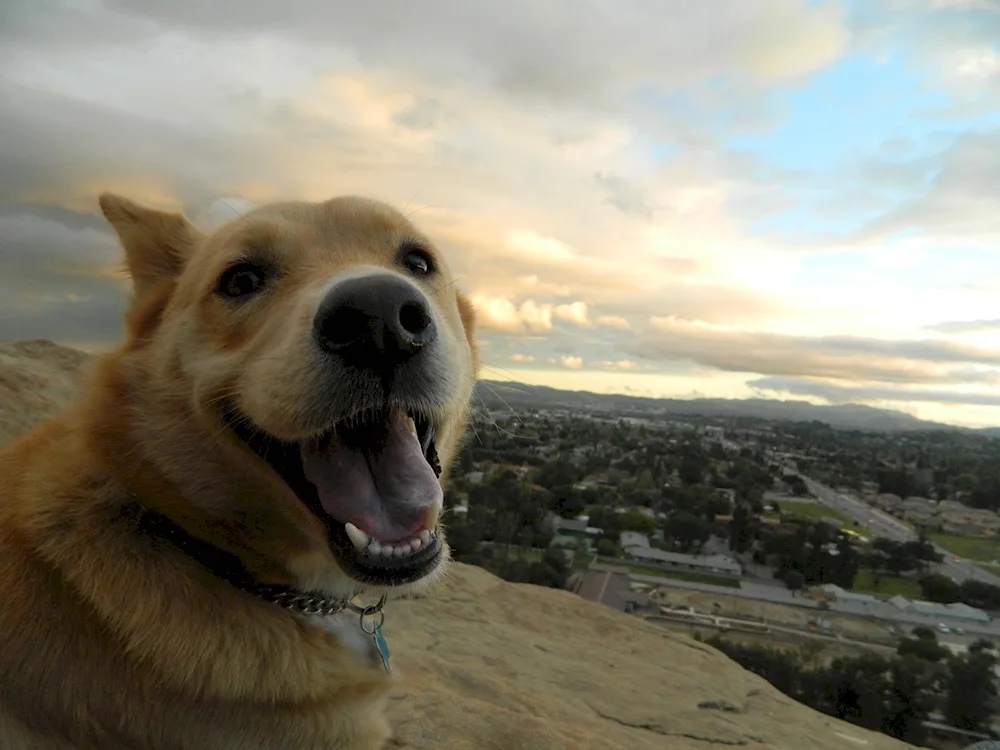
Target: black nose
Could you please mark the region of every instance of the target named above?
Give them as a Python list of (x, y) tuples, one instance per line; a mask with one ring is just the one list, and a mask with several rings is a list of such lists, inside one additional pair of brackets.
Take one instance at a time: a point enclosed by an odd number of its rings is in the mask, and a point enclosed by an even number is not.
[(321, 303), (314, 320), (315, 335), (322, 348), (346, 358), (353, 365), (371, 367), (399, 362), (413, 355), (435, 339), (435, 330), (426, 299), (420, 291), (406, 280), (387, 274), (374, 274), (340, 282), (331, 289)]

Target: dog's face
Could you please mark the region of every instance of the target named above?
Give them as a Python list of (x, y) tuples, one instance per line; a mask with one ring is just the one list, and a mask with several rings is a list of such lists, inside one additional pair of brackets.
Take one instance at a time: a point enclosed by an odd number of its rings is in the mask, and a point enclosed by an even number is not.
[(423, 579), (442, 565), (449, 554), (439, 522), (443, 496), (438, 474), (450, 463), (464, 430), (476, 372), (472, 308), (456, 289), (446, 263), (432, 243), (398, 212), (378, 202), (357, 198), (339, 198), (322, 203), (286, 203), (259, 208), (204, 236), (179, 215), (154, 212), (118, 197), (104, 195), (101, 208), (121, 237), (135, 286), (135, 309), (147, 299), (163, 299), (162, 309), (143, 323), (150, 331), (132, 333), (150, 341), (152, 386), (190, 394), (190, 408), (202, 423), (239, 447), (246, 462), (233, 471), (274, 472), (288, 491), (275, 493), (274, 503), (300, 502), (321, 522), (340, 574), (369, 586), (401, 585)]

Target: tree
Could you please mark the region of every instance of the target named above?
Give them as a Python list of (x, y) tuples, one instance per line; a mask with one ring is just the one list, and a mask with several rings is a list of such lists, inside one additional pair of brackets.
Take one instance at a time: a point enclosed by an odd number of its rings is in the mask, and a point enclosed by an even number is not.
[(596, 548), (597, 554), (606, 557), (619, 557), (621, 551), (613, 541), (605, 538), (597, 539)]
[(987, 652), (991, 652), (996, 650), (995, 644), (990, 640), (986, 638), (978, 638), (970, 644), (968, 650), (970, 653)]
[(536, 471), (535, 482), (539, 485), (550, 490), (554, 487), (559, 486), (573, 485), (580, 479), (578, 469), (566, 460), (560, 459), (545, 464)]
[(889, 683), (886, 690), (885, 713), (881, 729), (886, 733), (908, 743), (919, 746), (924, 744), (926, 733), (923, 722), (927, 720), (934, 705), (933, 696), (929, 694), (932, 678), (926, 665), (913, 657), (905, 657), (892, 661), (889, 670)]
[(917, 637), (919, 638), (908, 638), (901, 640), (897, 649), (897, 654), (900, 656), (912, 655), (927, 662), (936, 663), (946, 659), (950, 653), (947, 648), (941, 645), (935, 640)]
[(805, 578), (800, 571), (790, 570), (785, 573), (784, 580), (787, 588), (793, 592), (793, 595), (804, 588), (805, 584)]
[(997, 692), (993, 677), (993, 669), (996, 660), (990, 653), (980, 651), (953, 658), (950, 664), (943, 711), (950, 725), (970, 731), (978, 731), (987, 724), (992, 713), (991, 702)]
[(730, 549), (737, 553), (742, 553), (749, 550), (753, 541), (753, 530), (750, 513), (744, 504), (738, 504), (729, 523), (729, 530), (730, 536), (729, 543)]
[(682, 460), (678, 471), (680, 479), (687, 485), (696, 485), (701, 483), (708, 464), (706, 459), (699, 454), (688, 453)]
[(926, 626), (917, 626), (912, 629), (911, 633), (916, 639), (928, 640), (937, 643), (937, 634), (933, 629)]
[(667, 537), (684, 553), (689, 553), (698, 550), (711, 537), (711, 527), (701, 518), (691, 513), (684, 511), (676, 511), (670, 515), (666, 522), (664, 530)]
[(946, 604), (961, 601), (962, 592), (959, 584), (949, 577), (941, 574), (928, 574), (919, 579), (922, 597), (928, 601)]
[(784, 480), (789, 487), (792, 495), (799, 497), (807, 496), (810, 494), (806, 484), (802, 477), (797, 474), (784, 477)]

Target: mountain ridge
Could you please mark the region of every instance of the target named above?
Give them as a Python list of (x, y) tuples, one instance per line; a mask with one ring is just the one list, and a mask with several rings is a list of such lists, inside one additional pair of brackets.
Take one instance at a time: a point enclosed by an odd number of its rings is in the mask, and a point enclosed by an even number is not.
[(920, 419), (907, 413), (861, 404), (815, 404), (805, 401), (756, 398), (746, 399), (702, 398), (691, 399), (663, 398), (622, 394), (602, 394), (589, 391), (566, 390), (511, 381), (480, 380), (477, 384), (477, 394), (486, 408), (566, 408), (596, 411), (657, 413), (664, 415), (771, 419), (775, 421), (821, 421), (836, 429), (887, 432), (906, 432), (931, 430), (972, 431), (994, 437), (1000, 437), (1000, 427), (987, 427), (979, 430)]

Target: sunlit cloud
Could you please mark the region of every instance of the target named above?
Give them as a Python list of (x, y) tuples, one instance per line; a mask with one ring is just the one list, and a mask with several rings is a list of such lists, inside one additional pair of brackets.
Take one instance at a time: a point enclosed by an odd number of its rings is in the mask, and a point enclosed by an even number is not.
[[(901, 0), (858, 10), (844, 0), (719, 0), (710, 4), (552, 0), (540, 16), (535, 3), (333, 4), (310, 0), (255, 5), (244, 12), (191, 0), (91, 3), (57, 1), (13, 5), (0, 28), (4, 135), (0, 148), (0, 337), (45, 337), (91, 347), (108, 345), (120, 335), (127, 290), (114, 237), (96, 213), (96, 194), (111, 189), (163, 209), (181, 210), (207, 230), (263, 201), (368, 194), (399, 207), (439, 246), (476, 308), (485, 352), (529, 382), (658, 395), (770, 396), (885, 404), (933, 418), (999, 420), (985, 400), (1000, 371), (1000, 328), (994, 279), (1000, 278), (1000, 223), (995, 190), (1000, 181), (1000, 53), (1000, 15), (988, 0)], [(867, 113), (839, 124), (833, 111)]]

